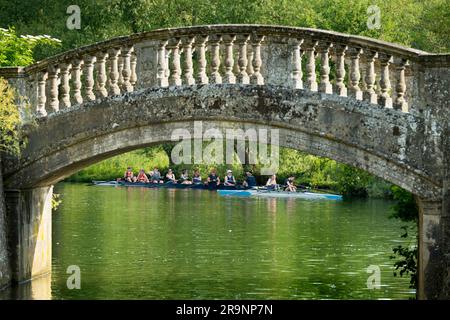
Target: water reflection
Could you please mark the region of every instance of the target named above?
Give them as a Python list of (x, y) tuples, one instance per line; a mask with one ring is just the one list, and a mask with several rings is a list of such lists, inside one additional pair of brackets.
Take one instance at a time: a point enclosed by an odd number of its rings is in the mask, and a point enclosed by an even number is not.
[(36, 278), (32, 281), (25, 282), (17, 286), (15, 286), (6, 290), (0, 291), (0, 299), (4, 300), (8, 299), (13, 300), (21, 300), (25, 299), (30, 300), (51, 300), (52, 298), (51, 284), (52, 278), (51, 273)]

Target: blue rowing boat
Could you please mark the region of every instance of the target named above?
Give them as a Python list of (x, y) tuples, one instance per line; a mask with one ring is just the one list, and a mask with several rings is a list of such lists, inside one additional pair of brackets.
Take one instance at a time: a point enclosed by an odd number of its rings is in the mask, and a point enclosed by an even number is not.
[(284, 198), (292, 198), (326, 200), (341, 200), (344, 198), (340, 195), (334, 194), (319, 193), (311, 192), (297, 192), (281, 191), (261, 189), (251, 189), (247, 190), (217, 190), (218, 194), (222, 196), (247, 197), (261, 197)]

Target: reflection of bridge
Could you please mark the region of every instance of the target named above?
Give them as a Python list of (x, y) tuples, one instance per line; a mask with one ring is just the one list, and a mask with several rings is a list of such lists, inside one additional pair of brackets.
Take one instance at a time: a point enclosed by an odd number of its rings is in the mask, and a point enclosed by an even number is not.
[[(27, 114), (23, 112), (26, 136), (29, 142), (20, 159), (3, 158), (12, 270), (12, 279), (20, 281), (50, 270), (51, 262), (51, 207), (52, 185), (83, 167), (116, 154), (169, 140), (173, 129), (191, 127), (194, 120), (207, 120), (208, 126), (220, 128), (279, 128), (281, 145), (326, 157), (361, 168), (413, 192), (419, 200), (420, 212), (419, 297), (424, 298), (445, 298), (450, 296), (449, 215), (449, 170), (450, 56), (430, 54), (371, 39), (311, 29), (263, 26), (222, 25), (160, 30), (123, 37), (70, 51), (24, 68), (2, 68), (0, 74), (8, 79), (31, 106), (36, 118), (36, 124), (30, 124)], [(21, 102), (18, 107), (23, 111), (25, 103)]]

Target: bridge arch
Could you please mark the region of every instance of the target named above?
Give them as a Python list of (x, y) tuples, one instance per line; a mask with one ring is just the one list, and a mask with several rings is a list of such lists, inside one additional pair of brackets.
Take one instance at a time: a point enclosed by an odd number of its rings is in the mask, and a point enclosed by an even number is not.
[[(212, 86), (193, 86), (174, 89), (149, 89), (85, 104), (78, 108), (72, 108), (49, 117), (38, 119), (38, 126), (30, 126), (27, 132), (30, 142), (22, 155), (23, 163), (5, 164), (5, 184), (10, 189), (26, 189), (51, 185), (72, 174), (85, 166), (123, 152), (151, 145), (171, 141), (172, 131), (181, 128), (193, 131), (193, 121), (202, 121), (204, 129), (216, 128), (225, 133), (226, 129), (238, 129), (259, 128), (278, 129), (280, 133), (280, 145), (331, 159), (360, 168), (400, 186), (421, 197), (432, 199), (440, 197), (440, 181), (431, 179), (425, 166), (419, 169), (413, 167), (415, 149), (408, 146), (406, 141), (415, 139), (415, 130), (424, 124), (413, 116), (393, 109), (389, 118), (384, 110), (373, 111), (370, 104), (305, 91), (294, 94), (288, 89), (270, 86), (257, 86), (216, 85)], [(48, 138), (58, 136), (54, 142)]]

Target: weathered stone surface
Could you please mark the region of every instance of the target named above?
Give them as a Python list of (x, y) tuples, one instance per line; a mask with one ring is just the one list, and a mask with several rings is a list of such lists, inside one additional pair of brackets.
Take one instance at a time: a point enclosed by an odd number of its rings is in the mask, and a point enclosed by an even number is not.
[[(256, 125), (278, 128), (282, 131), (280, 144), (322, 156), (326, 156), (363, 169), (401, 186), (410, 191), (425, 198), (439, 198), (442, 186), (443, 154), (439, 141), (423, 134), (431, 124), (427, 123), (426, 119), (391, 109), (375, 108), (371, 104), (342, 97), (311, 92), (304, 90), (292, 90), (270, 86), (210, 85), (170, 88), (147, 89), (86, 104), (82, 106), (69, 109), (39, 120), (37, 127), (31, 127), (27, 135), (30, 141), (19, 162), (5, 162), (5, 182), (8, 188), (30, 188), (52, 184), (86, 165), (124, 151), (170, 140), (172, 129), (179, 127), (191, 127), (194, 120), (204, 120), (220, 127), (230, 127)], [(433, 162), (423, 162), (424, 147), (434, 151)], [(441, 130), (438, 123), (435, 130)]]
[(19, 283), (52, 271), (51, 270), (52, 239), (51, 224), (53, 186), (24, 190), (9, 190), (5, 191), (6, 204), (8, 217), (8, 232), (9, 252), (12, 276), (12, 280)]
[(10, 269), (9, 262), (7, 246), (7, 238), (6, 211), (4, 197), (3, 186), (2, 171), (1, 173), (2, 163), (0, 157), (0, 291), (4, 287), (8, 285), (11, 279)]

